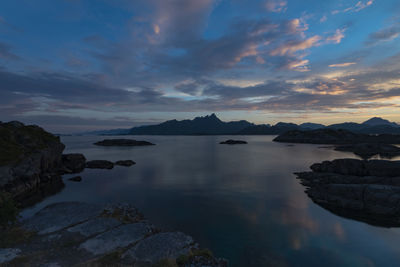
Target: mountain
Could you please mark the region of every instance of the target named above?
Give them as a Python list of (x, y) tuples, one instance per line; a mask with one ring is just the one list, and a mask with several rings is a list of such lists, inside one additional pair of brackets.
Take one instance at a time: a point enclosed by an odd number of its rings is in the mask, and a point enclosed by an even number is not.
[(160, 124), (156, 125), (145, 126), (135, 127), (130, 130), (128, 134), (137, 135), (211, 135), (234, 134), (246, 128), (255, 125), (251, 123), (244, 120), (239, 121), (225, 122), (221, 121), (214, 113), (203, 117), (197, 117), (192, 120), (184, 120), (180, 121), (176, 120), (170, 120)]
[(379, 126), (383, 125), (395, 127), (400, 127), (397, 123), (391, 122), (387, 120), (378, 117), (374, 117), (362, 123), (362, 125), (371, 126)]
[(400, 134), (400, 125), (378, 117), (374, 117), (360, 124), (352, 122), (348, 122), (344, 123), (329, 125), (328, 128), (335, 129), (341, 129), (350, 131), (358, 133), (371, 134), (384, 134), (382, 133), (391, 134)]
[(292, 123), (279, 122), (274, 125), (266, 124), (256, 125), (245, 120), (226, 122), (221, 121), (214, 113), (203, 117), (197, 117), (192, 120), (171, 120), (155, 125), (151, 125), (135, 127), (128, 129), (115, 129), (82, 133), (81, 135), (86, 135), (90, 134), (99, 135), (278, 135), (291, 130), (300, 130), (304, 131), (322, 129), (326, 128), (338, 130), (340, 129), (350, 131), (355, 133), (372, 134), (400, 134), (400, 125), (381, 118), (375, 117), (368, 120), (362, 123), (349, 122), (334, 124), (327, 126), (322, 124), (306, 122), (299, 125)]
[(304, 130), (312, 130), (324, 128), (326, 127), (325, 125), (316, 123), (303, 123), (299, 125), (300, 128)]

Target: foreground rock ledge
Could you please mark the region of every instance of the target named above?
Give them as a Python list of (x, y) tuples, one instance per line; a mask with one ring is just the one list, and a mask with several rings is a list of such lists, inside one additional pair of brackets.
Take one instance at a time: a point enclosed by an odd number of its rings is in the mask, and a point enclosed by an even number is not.
[(386, 227), (400, 227), (400, 161), (372, 160), (339, 159), (331, 161), (326, 161), (311, 165), (312, 172), (301, 172), (296, 174), (301, 181), (303, 185), (307, 187), (306, 192), (309, 197), (316, 203), (334, 213), (341, 216), (361, 221), (374, 225)]
[(22, 242), (12, 238), (2, 242), (3, 246), (0, 250), (0, 265), (19, 266), (24, 265), (37, 266), (155, 266), (227, 266), (227, 262), (222, 259), (217, 259), (207, 250), (201, 250), (191, 237), (180, 232), (162, 232), (147, 221), (143, 217), (132, 205), (122, 204), (103, 207), (89, 204), (74, 202), (66, 202), (49, 205), (30, 218), (22, 222), (19, 228), (19, 235), (26, 235), (30, 238), (17, 238), (24, 241)]

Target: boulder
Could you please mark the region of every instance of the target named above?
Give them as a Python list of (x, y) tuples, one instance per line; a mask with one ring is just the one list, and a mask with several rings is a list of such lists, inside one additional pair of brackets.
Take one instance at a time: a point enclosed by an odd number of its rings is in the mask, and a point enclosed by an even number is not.
[(94, 144), (94, 145), (103, 146), (148, 146), (153, 145), (155, 144), (145, 141), (139, 141), (131, 139), (104, 139), (106, 140), (99, 141), (95, 143)]
[(97, 169), (112, 169), (114, 167), (114, 163), (110, 161), (104, 160), (94, 160), (86, 162), (86, 168)]
[(62, 157), (62, 167), (63, 165), (62, 171), (65, 173), (78, 173), (83, 171), (86, 165), (86, 159), (84, 155), (79, 153), (74, 153), (72, 154), (63, 154)]

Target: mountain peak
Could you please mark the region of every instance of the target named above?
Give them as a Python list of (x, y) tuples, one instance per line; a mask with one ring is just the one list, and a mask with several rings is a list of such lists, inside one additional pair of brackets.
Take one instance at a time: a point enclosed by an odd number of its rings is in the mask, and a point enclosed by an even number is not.
[(378, 117), (374, 117), (369, 119), (368, 120), (363, 122), (363, 123), (361, 124), (370, 126), (383, 125), (398, 126), (397, 124), (389, 121), (385, 119)]

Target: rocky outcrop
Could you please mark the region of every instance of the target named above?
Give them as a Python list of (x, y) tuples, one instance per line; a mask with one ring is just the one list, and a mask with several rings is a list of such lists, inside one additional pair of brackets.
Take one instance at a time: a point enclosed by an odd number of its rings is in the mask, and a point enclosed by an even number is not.
[(236, 140), (228, 139), (230, 140), (227, 140), (219, 143), (222, 144), (234, 145), (239, 144), (247, 144), (247, 142), (246, 141)]
[(311, 165), (312, 172), (306, 172), (296, 173), (302, 184), (307, 187), (306, 193), (314, 202), (338, 215), (366, 222), (370, 224), (389, 227), (400, 227), (400, 161), (370, 160), (371, 161), (351, 159), (338, 159), (333, 161), (326, 161)]
[(104, 139), (106, 140), (99, 141), (95, 143), (94, 144), (94, 145), (103, 146), (148, 146), (153, 145), (155, 144), (145, 141), (139, 141), (131, 139)]
[(23, 265), (36, 266), (167, 266), (227, 266), (227, 261), (215, 258), (208, 250), (200, 250), (198, 244), (189, 236), (180, 232), (165, 232), (161, 231), (149, 222), (132, 205), (122, 204), (104, 207), (82, 203), (69, 202), (49, 205), (30, 218), (22, 222), (20, 228), (25, 232), (30, 233), (30, 238), (21, 243), (12, 240), (4, 247), (0, 249), (0, 264), (15, 266)]
[(75, 153), (73, 154), (63, 154), (62, 157), (62, 172), (65, 173), (79, 173), (83, 171), (86, 166), (86, 159), (84, 155), (79, 153)]
[(369, 143), (392, 144), (400, 144), (400, 135), (385, 134), (373, 135), (354, 133), (346, 130), (324, 129), (316, 129), (318, 130), (305, 131), (297, 130), (289, 131), (276, 137), (274, 141), (278, 142), (299, 143), (322, 144), (354, 144)]
[(59, 191), (64, 185), (59, 174), (59, 170), (62, 164), (62, 153), (65, 146), (60, 142), (59, 138), (45, 131), (40, 127), (31, 125), (27, 126), (19, 122), (10, 122), (8, 123), (0, 123), (0, 191), (9, 193), (18, 202), (23, 205), (28, 205), (38, 200), (47, 195)]
[(118, 160), (120, 161), (116, 161), (115, 164), (116, 165), (128, 167), (136, 164), (137, 163), (131, 160)]
[(86, 168), (95, 169), (112, 169), (114, 167), (114, 163), (110, 161), (104, 160), (94, 160), (86, 162)]
[(369, 143), (359, 143), (361, 144), (340, 145), (335, 147), (335, 150), (339, 151), (343, 151), (352, 152), (357, 155), (363, 158), (363, 159), (367, 159), (373, 156), (378, 155), (381, 157), (386, 158), (390, 158), (398, 156), (400, 156), (400, 148), (394, 145), (389, 144)]

